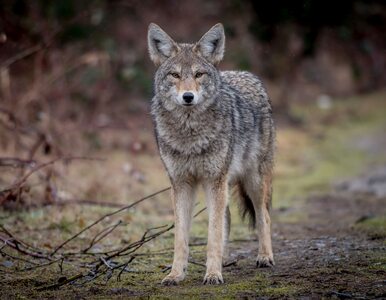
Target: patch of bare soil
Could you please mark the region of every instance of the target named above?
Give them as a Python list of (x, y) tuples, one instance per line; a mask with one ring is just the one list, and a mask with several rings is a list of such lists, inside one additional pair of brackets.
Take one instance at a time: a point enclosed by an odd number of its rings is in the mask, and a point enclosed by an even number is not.
[[(342, 299), (386, 299), (386, 249), (385, 236), (386, 196), (380, 192), (386, 188), (386, 167), (382, 167), (361, 177), (346, 181), (338, 186), (335, 190), (327, 194), (310, 196), (303, 205), (291, 209), (272, 212), (279, 219), (273, 223), (274, 247), (276, 266), (272, 269), (265, 269), (261, 271), (265, 274), (272, 285), (282, 286), (288, 288), (288, 295), (284, 292), (277, 296), (271, 295), (267, 298), (305, 298), (318, 299), (322, 297)], [(250, 258), (256, 255), (257, 243), (246, 242), (241, 244), (231, 244), (233, 258)], [(250, 261), (246, 266), (240, 267), (235, 266), (227, 270), (234, 276), (251, 274), (257, 274)], [(288, 214), (293, 214), (300, 217), (297, 221), (287, 222), (279, 220)], [(368, 230), (360, 230), (362, 224), (374, 220), (381, 220)], [(259, 293), (246, 293), (239, 296), (260, 297)], [(378, 230), (378, 234), (373, 235), (373, 230)]]

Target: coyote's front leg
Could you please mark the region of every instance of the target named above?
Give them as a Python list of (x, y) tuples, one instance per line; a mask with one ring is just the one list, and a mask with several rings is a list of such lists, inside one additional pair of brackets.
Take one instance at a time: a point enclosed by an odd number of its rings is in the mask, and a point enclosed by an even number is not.
[(207, 262), (206, 266), (207, 268), (204, 280), (204, 284), (218, 284), (223, 283), (222, 270), (222, 261), (224, 249), (224, 242), (226, 237), (225, 218), (227, 203), (227, 198), (228, 184), (226, 178), (222, 178), (220, 179), (204, 183), (204, 187), (206, 192), (206, 199), (209, 216), (208, 238), (207, 251)]
[(188, 244), (189, 242), (189, 235), (195, 192), (195, 186), (188, 183), (174, 183), (172, 187), (172, 197), (174, 209), (175, 223), (174, 257), (171, 271), (162, 281), (162, 285), (176, 285), (185, 278), (185, 274), (188, 262), (189, 248)]

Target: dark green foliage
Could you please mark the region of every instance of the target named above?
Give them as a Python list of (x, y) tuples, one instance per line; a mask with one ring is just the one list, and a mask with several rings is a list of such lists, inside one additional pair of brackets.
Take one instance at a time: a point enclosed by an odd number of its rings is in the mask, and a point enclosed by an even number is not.
[[(101, 101), (97, 89), (108, 85), (111, 101), (118, 102), (124, 99), (149, 99), (152, 93), (152, 67), (146, 51), (146, 28), (150, 22), (158, 22), (163, 28), (171, 28), (171, 34), (174, 38), (187, 42), (200, 36), (204, 30), (218, 22), (224, 23), (226, 35), (226, 57), (222, 69), (234, 68), (251, 71), (276, 83), (287, 82), (294, 94), (299, 90), (306, 91), (301, 84), (316, 84), (323, 93), (334, 95), (368, 91), (385, 85), (386, 77), (382, 62), (386, 47), (384, 36), (386, 28), (386, 1), (372, 0), (313, 1), (309, 0), (279, 1), (244, 1), (240, 0), (222, 1), (198, 1), (192, 8), (183, 1), (118, 1), (96, 0), (85, 1), (71, 0), (2, 0), (0, 7), (0, 63), (35, 46), (49, 46), (43, 51), (39, 51), (17, 61), (10, 69), (14, 88), (18, 90), (18, 80), (27, 80), (20, 85), (25, 87), (34, 77), (34, 82), (42, 81), (37, 76), (50, 77), (54, 71), (71, 69), (73, 65), (81, 64), (66, 76), (61, 76), (52, 88), (58, 97), (60, 103), (63, 95), (63, 79), (67, 80), (68, 87), (82, 90), (97, 103)], [(351, 71), (351, 78), (342, 84), (333, 79), (339, 72), (338, 68)], [(103, 76), (95, 78), (97, 71), (82, 77), (82, 68), (88, 69), (90, 64), (96, 64), (93, 68), (100, 69)], [(321, 68), (320, 58), (323, 53), (330, 63), (336, 60), (336, 67)], [(292, 98), (291, 93), (281, 93), (277, 102), (284, 103), (284, 98)], [(181, 17), (188, 10), (190, 20)], [(86, 61), (94, 56), (95, 62)], [(305, 62), (315, 65), (311, 69)], [(299, 95), (299, 99), (305, 99), (304, 95)], [(347, 90), (339, 87), (347, 85)]]
[(368, 27), (385, 26), (385, 12), (386, 4), (384, 1), (372, 0), (368, 1), (364, 0), (320, 1), (304, 0), (288, 1), (272, 0), (274, 1), (250, 1), (255, 17), (249, 27), (251, 33), (262, 41), (268, 42), (272, 41), (280, 30), (288, 24), (293, 23), (302, 29), (305, 47), (304, 54), (309, 55), (314, 53), (317, 38), (322, 31), (327, 28), (336, 30), (343, 39), (350, 39), (354, 31), (359, 33)]
[[(1, 25), (0, 30), (4, 30), (9, 35), (14, 32), (24, 38), (28, 37), (39, 42), (44, 41), (44, 37), (52, 35), (55, 30), (59, 36), (59, 40), (63, 43), (70, 42), (74, 40), (85, 39), (95, 31), (95, 26), (88, 24), (90, 18), (82, 18), (82, 20), (77, 20), (81, 14), (87, 15), (100, 6), (104, 5), (104, 1), (95, 0), (89, 1), (63, 0), (52, 1), (48, 0), (31, 1), (23, 0), (9, 0), (0, 6)], [(11, 38), (15, 38), (14, 33)]]

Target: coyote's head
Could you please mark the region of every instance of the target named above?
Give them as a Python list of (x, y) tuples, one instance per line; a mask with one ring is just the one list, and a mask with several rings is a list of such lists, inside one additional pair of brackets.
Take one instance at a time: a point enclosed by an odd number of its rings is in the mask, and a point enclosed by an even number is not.
[(152, 60), (158, 68), (155, 77), (155, 92), (158, 97), (162, 101), (165, 108), (172, 110), (178, 107), (186, 107), (189, 109), (208, 106), (214, 99), (220, 84), (219, 72), (215, 66), (222, 60), (224, 52), (225, 36), (222, 24), (218, 24), (214, 26), (195, 44), (187, 44), (177, 43), (157, 25), (153, 23), (149, 25), (148, 34), (148, 43), (149, 53)]

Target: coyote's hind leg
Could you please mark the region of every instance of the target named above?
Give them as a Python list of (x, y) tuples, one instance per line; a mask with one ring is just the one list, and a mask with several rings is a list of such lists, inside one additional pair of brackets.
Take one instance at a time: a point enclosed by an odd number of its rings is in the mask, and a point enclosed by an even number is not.
[(244, 186), (245, 190), (252, 201), (255, 212), (257, 231), (259, 243), (257, 260), (256, 263), (257, 267), (272, 267), (274, 264), (271, 237), (271, 225), (270, 212), (272, 193), (272, 176), (271, 172), (267, 172), (264, 174), (260, 175), (260, 179), (252, 176), (244, 182)]
[(229, 249), (228, 245), (230, 233), (231, 225), (231, 215), (229, 205), (227, 205), (225, 215), (225, 227), (224, 244), (223, 263), (227, 263), (226, 262), (229, 258)]

